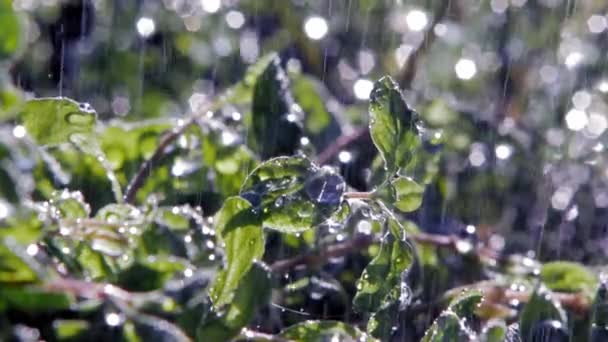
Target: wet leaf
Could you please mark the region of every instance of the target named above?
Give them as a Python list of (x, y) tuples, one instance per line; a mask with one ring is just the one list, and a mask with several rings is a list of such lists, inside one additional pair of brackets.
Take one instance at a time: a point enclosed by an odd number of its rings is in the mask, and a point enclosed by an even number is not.
[(444, 310), (441, 314), (433, 323), (427, 331), (421, 341), (422, 342), (467, 342), (475, 339), (471, 338), (472, 333), (464, 325), (456, 314), (448, 310)]
[(241, 190), (241, 196), (249, 200), (256, 210), (261, 212), (264, 227), (284, 232), (293, 233), (301, 232), (311, 228), (327, 220), (340, 207), (340, 203), (345, 184), (342, 178), (332, 170), (327, 168), (319, 168), (303, 157), (277, 157), (260, 164), (247, 178)]
[(22, 108), (20, 118), (29, 136), (33, 138), (39, 145), (55, 145), (72, 141), (75, 135), (83, 137), (91, 136), (96, 120), (96, 113), (87, 103), (79, 103), (73, 100), (66, 98), (41, 98), (32, 100), (26, 102)]
[(405, 241), (395, 238), (392, 233), (385, 235), (380, 250), (376, 256), (365, 269), (357, 282), (357, 292), (353, 300), (354, 307), (359, 311), (370, 312), (376, 312), (384, 302), (399, 299), (401, 293), (402, 273), (411, 267), (413, 260), (412, 250), (410, 245)]
[(394, 302), (384, 306), (379, 310), (370, 316), (367, 325), (366, 330), (368, 334), (383, 341), (387, 341), (390, 340), (391, 334), (398, 323), (399, 315), (399, 302)]
[(524, 307), (519, 320), (520, 331), (524, 341), (531, 341), (534, 327), (541, 322), (545, 320), (554, 320), (560, 322), (564, 327), (567, 323), (567, 318), (565, 312), (561, 307), (552, 297), (552, 293), (541, 285), (535, 290), (528, 303)]
[(282, 155), (292, 155), (298, 145), (302, 130), (302, 123), (303, 114), (300, 108), (294, 101), (290, 91), (288, 78), (280, 63), (278, 56), (274, 56), (263, 72), (256, 81), (253, 93), (250, 142), (256, 151), (265, 159)]
[(413, 180), (413, 179), (405, 177), (399, 177), (392, 180), (381, 187), (374, 192), (374, 197), (381, 198), (386, 204), (391, 204), (399, 210), (403, 212), (410, 212), (419, 208), (422, 202), (424, 187)]
[(597, 286), (597, 279), (595, 275), (584, 266), (578, 263), (565, 261), (556, 261), (554, 262), (549, 262), (542, 265), (540, 276), (541, 280), (550, 290), (568, 292), (584, 292), (591, 295)]
[(210, 296), (215, 307), (219, 308), (231, 302), (234, 295), (234, 291), (250, 269), (255, 261), (261, 259), (264, 253), (264, 238), (260, 216), (256, 214), (248, 201), (239, 197), (231, 197), (225, 202), (216, 219), (216, 231), (225, 245), (225, 265), (223, 270), (219, 272), (210, 291)]
[(370, 133), (373, 141), (380, 153), (385, 163), (385, 167), (390, 174), (395, 172), (401, 168), (405, 168), (412, 159), (414, 150), (420, 145), (420, 139), (418, 135), (417, 121), (418, 117), (417, 113), (410, 109), (405, 102), (397, 84), (390, 77), (386, 76), (376, 82), (370, 96), (370, 104), (369, 108), (370, 120)]
[(209, 341), (225, 341), (230, 339), (239, 334), (242, 328), (250, 322), (258, 308), (269, 303), (272, 286), (270, 272), (267, 267), (261, 264), (255, 263), (241, 282), (235, 291), (234, 298), (220, 315), (213, 313), (211, 318), (209, 318), (198, 328), (197, 335), (199, 338)]
[(455, 313), (460, 317), (469, 319), (469, 318), (474, 316), (475, 311), (483, 299), (483, 295), (481, 291), (473, 289), (474, 290), (465, 291), (458, 295), (453, 299), (451, 301), (448, 307), (448, 309)]
[(289, 327), (285, 329), (280, 333), (280, 337), (294, 341), (311, 342), (318, 342), (330, 340), (347, 341), (347, 340), (364, 341), (375, 341), (375, 339), (362, 332), (356, 328), (341, 322), (335, 321), (306, 321)]

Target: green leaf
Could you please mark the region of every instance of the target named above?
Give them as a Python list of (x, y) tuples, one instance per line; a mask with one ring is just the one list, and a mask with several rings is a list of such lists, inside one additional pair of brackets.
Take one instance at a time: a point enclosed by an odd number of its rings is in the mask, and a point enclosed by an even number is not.
[(374, 197), (382, 199), (385, 203), (394, 205), (399, 210), (403, 212), (410, 212), (419, 208), (422, 202), (422, 198), (425, 187), (417, 183), (412, 178), (403, 177), (399, 177), (392, 180), (381, 187), (374, 191)]
[(317, 135), (327, 128), (331, 122), (332, 118), (325, 106), (326, 101), (320, 94), (322, 84), (312, 78), (302, 75), (294, 75), (292, 78), (292, 89), (295, 99), (306, 114), (304, 125), (306, 130), (308, 133)]
[(445, 310), (441, 314), (433, 323), (427, 331), (421, 341), (422, 342), (466, 342), (475, 340), (473, 332), (468, 329), (456, 314), (449, 310)]
[(264, 238), (260, 216), (256, 214), (248, 201), (239, 197), (228, 198), (216, 218), (216, 231), (225, 245), (225, 268), (219, 272), (210, 291), (211, 300), (217, 309), (231, 302), (234, 295), (234, 291), (252, 266), (255, 261), (261, 259), (264, 253)]
[(289, 327), (285, 329), (280, 333), (280, 337), (290, 340), (306, 342), (318, 342), (331, 340), (344, 341), (352, 340), (359, 341), (375, 341), (375, 339), (362, 332), (356, 328), (341, 322), (335, 321), (306, 321)]
[(333, 213), (339, 209), (343, 193), (346, 186), (343, 179), (331, 168), (320, 168), (313, 164), (308, 159), (301, 157), (277, 157), (260, 164), (247, 178), (241, 190), (241, 196), (249, 201), (262, 214), (264, 227), (288, 233), (295, 233), (307, 230), (327, 220)]
[(272, 288), (270, 273), (269, 269), (264, 265), (255, 263), (241, 282), (234, 294), (234, 298), (226, 309), (219, 316), (214, 314), (202, 324), (197, 331), (197, 335), (201, 340), (212, 341), (227, 341), (239, 334), (242, 328), (248, 324), (258, 309), (269, 302)]
[(385, 76), (376, 82), (370, 96), (370, 104), (369, 108), (370, 118), (369, 124), (371, 137), (375, 145), (379, 151), (385, 163), (385, 167), (390, 174), (396, 172), (398, 169), (406, 167), (413, 157), (413, 153), (420, 144), (417, 125), (418, 117), (417, 113), (410, 109), (403, 98), (398, 86), (389, 76)]
[(506, 325), (501, 321), (491, 321), (484, 327), (481, 340), (487, 342), (501, 342), (505, 341), (507, 330)]
[(542, 285), (539, 285), (524, 308), (520, 316), (519, 324), (521, 335), (525, 341), (531, 340), (534, 325), (545, 320), (556, 320), (562, 323), (563, 326), (567, 326), (567, 317), (565, 312), (561, 306), (554, 300), (553, 300), (551, 292)]
[[(356, 309), (360, 311), (371, 312), (376, 312), (385, 301), (398, 300), (402, 292), (410, 289), (401, 289), (402, 279), (402, 273), (409, 269), (413, 262), (412, 248), (407, 242), (394, 237), (393, 233), (385, 235), (379, 252), (376, 256), (365, 269), (357, 283), (357, 292), (354, 298), (353, 303)], [(393, 219), (387, 219), (389, 222)]]
[(281, 66), (279, 57), (275, 55), (256, 81), (253, 93), (250, 142), (256, 151), (265, 159), (282, 155), (292, 155), (298, 145), (302, 130), (301, 123), (303, 114), (299, 106), (294, 102), (290, 91), (288, 78)]
[(591, 296), (597, 286), (597, 278), (593, 273), (584, 266), (578, 263), (566, 261), (556, 261), (554, 262), (549, 262), (542, 265), (540, 276), (541, 281), (552, 291), (575, 292), (585, 292)]
[(82, 104), (67, 98), (41, 98), (28, 101), (23, 106), (20, 117), (27, 132), (39, 145), (55, 145), (68, 142), (73, 141), (75, 136), (88, 136), (92, 134), (96, 119), (96, 112), (86, 103)]
[(84, 320), (63, 320), (56, 320), (52, 323), (55, 338), (60, 341), (75, 341), (82, 340), (83, 337), (90, 328), (90, 324)]
[(22, 26), (20, 18), (17, 13), (13, 9), (13, 2), (10, 0), (0, 0), (0, 23), (2, 23), (0, 26), (0, 61), (9, 58), (15, 54), (22, 44), (23, 34)]
[(33, 282), (37, 280), (38, 276), (34, 269), (33, 269), (10, 249), (6, 244), (11, 241), (3, 240), (5, 241), (0, 241), (0, 284), (5, 283), (20, 283)]
[(368, 334), (383, 341), (387, 341), (390, 340), (391, 334), (399, 319), (399, 308), (400, 306), (398, 302), (393, 302), (384, 306), (379, 310), (370, 316), (367, 325), (366, 330)]

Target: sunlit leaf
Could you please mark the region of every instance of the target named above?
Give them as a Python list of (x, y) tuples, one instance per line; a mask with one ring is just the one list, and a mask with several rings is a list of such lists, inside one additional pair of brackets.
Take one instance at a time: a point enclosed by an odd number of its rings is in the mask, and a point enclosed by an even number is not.
[(260, 264), (254, 264), (235, 291), (234, 298), (219, 316), (213, 314), (213, 317), (207, 319), (198, 329), (197, 334), (200, 338), (209, 341), (225, 341), (237, 335), (240, 331), (253, 317), (257, 309), (269, 302), (272, 285), (269, 270), (264, 266)]
[(384, 238), (379, 252), (376, 256), (365, 269), (357, 282), (357, 292), (354, 298), (353, 303), (356, 309), (360, 311), (371, 312), (378, 310), (385, 300), (398, 300), (401, 294), (402, 275), (412, 264), (413, 260), (412, 249), (408, 242), (402, 240), (394, 237), (393, 234), (386, 234)]
[(405, 168), (413, 157), (413, 153), (420, 143), (417, 126), (418, 114), (408, 107), (397, 85), (390, 77), (386, 76), (376, 82), (370, 96), (370, 104), (369, 108), (370, 120), (369, 126), (372, 139), (378, 149), (384, 160), (386, 169), (391, 173), (401, 168)]
[(83, 136), (85, 137), (91, 135), (96, 121), (96, 112), (87, 103), (79, 103), (73, 100), (66, 98), (40, 98), (32, 100), (26, 102), (22, 108), (20, 117), (28, 135), (32, 137), (38, 144), (45, 145), (55, 145), (68, 142), (73, 141), (75, 135)]
[(374, 196), (382, 199), (385, 203), (394, 205), (399, 210), (403, 212), (410, 212), (419, 208), (422, 202), (422, 198), (425, 187), (417, 183), (412, 179), (404, 177), (399, 177), (392, 180), (374, 192)]
[(225, 245), (225, 267), (217, 276), (210, 292), (210, 296), (214, 305), (219, 308), (233, 301), (234, 292), (243, 278), (251, 268), (254, 262), (261, 259), (264, 253), (264, 238), (261, 219), (252, 209), (251, 205), (247, 200), (237, 197), (231, 197), (225, 202), (216, 219), (216, 231)]
[(568, 292), (578, 292), (583, 291), (591, 295), (597, 286), (597, 278), (593, 273), (584, 266), (578, 263), (565, 261), (556, 261), (542, 264), (540, 276), (542, 281), (550, 290)]

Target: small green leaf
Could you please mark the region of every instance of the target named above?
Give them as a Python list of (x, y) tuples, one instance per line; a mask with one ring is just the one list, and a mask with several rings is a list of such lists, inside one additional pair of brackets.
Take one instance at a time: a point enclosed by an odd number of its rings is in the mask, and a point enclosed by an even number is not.
[(369, 126), (372, 139), (375, 145), (378, 149), (385, 163), (386, 168), (390, 174), (395, 172), (401, 168), (405, 168), (412, 159), (414, 150), (420, 145), (420, 141), (417, 125), (418, 117), (417, 113), (410, 109), (403, 98), (398, 86), (388, 75), (378, 80), (375, 84), (370, 96), (370, 104), (369, 108), (370, 120)]
[(294, 101), (289, 88), (289, 79), (281, 66), (279, 57), (275, 55), (256, 81), (253, 93), (250, 142), (256, 151), (265, 159), (282, 155), (292, 155), (299, 143), (302, 130), (301, 122), (303, 117), (301, 109)]
[(422, 202), (422, 198), (425, 187), (417, 183), (412, 178), (403, 177), (399, 177), (392, 180), (381, 187), (374, 192), (374, 197), (382, 199), (385, 203), (394, 205), (399, 210), (403, 212), (410, 212), (419, 208)]
[(280, 333), (280, 337), (290, 340), (306, 342), (318, 342), (331, 340), (344, 341), (354, 340), (355, 341), (375, 341), (375, 339), (362, 332), (356, 328), (341, 322), (335, 321), (306, 321), (289, 327), (285, 329)]
[(552, 291), (574, 292), (579, 292), (583, 291), (591, 296), (597, 286), (597, 279), (595, 275), (584, 266), (578, 263), (565, 261), (556, 261), (543, 264), (541, 269), (540, 278), (543, 283)]
[(261, 264), (255, 263), (241, 282), (235, 291), (234, 298), (231, 302), (219, 317), (214, 313), (211, 318), (209, 318), (198, 328), (197, 335), (201, 340), (212, 341), (225, 341), (229, 340), (238, 334), (243, 327), (246, 326), (253, 317), (257, 309), (268, 303), (270, 296), (272, 287), (269, 269)]
[(327, 220), (336, 211), (340, 208), (341, 199), (346, 186), (341, 176), (328, 167), (320, 168), (313, 164), (308, 159), (301, 157), (277, 157), (260, 164), (247, 178), (241, 190), (241, 196), (249, 201), (262, 214), (264, 227), (288, 233), (295, 233), (304, 231)]
[(401, 295), (401, 291), (402, 273), (409, 269), (412, 264), (413, 260), (412, 248), (407, 242), (394, 237), (394, 233), (385, 235), (379, 252), (376, 256), (365, 269), (357, 283), (357, 292), (354, 298), (353, 303), (356, 309), (360, 311), (371, 312), (377, 311), (385, 300), (397, 300)]
[(552, 298), (551, 292), (542, 285), (539, 285), (524, 308), (520, 316), (519, 324), (521, 335), (525, 341), (531, 340), (534, 326), (544, 320), (556, 320), (562, 323), (563, 326), (567, 326), (567, 317), (565, 312), (561, 306)]
[(96, 113), (87, 103), (79, 103), (73, 100), (66, 98), (41, 98), (28, 101), (24, 104), (21, 113), (21, 119), (29, 136), (31, 136), (38, 144), (45, 145), (55, 145), (68, 142), (73, 141), (75, 135), (82, 136), (88, 136), (92, 134), (96, 119)]
[(264, 253), (264, 238), (261, 219), (254, 211), (250, 203), (245, 199), (238, 197), (231, 197), (225, 202), (216, 219), (216, 231), (225, 245), (225, 268), (219, 272), (210, 291), (210, 296), (216, 309), (231, 302), (236, 288), (256, 260), (260, 260)]

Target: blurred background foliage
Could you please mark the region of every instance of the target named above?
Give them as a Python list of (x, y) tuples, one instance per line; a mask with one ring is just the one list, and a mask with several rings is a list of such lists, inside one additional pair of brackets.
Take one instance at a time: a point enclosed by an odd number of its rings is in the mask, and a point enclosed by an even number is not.
[[(372, 81), (388, 73), (402, 86), (408, 104), (420, 114), (430, 129), (442, 129), (441, 153), (435, 177), (428, 177), (422, 208), (404, 215), (428, 233), (466, 235), (474, 226), (475, 238), (494, 249), (545, 261), (564, 258), (596, 266), (605, 265), (607, 248), (608, 180), (605, 149), (608, 93), (605, 52), (608, 42), (608, 4), (599, 0), (502, 0), (340, 1), (188, 0), (138, 1), (100, 0), (0, 0), (0, 216), (1, 236), (11, 236), (24, 246), (43, 236), (49, 249), (84, 249), (76, 255), (87, 260), (86, 269), (66, 256), (62, 267), (93, 279), (109, 277), (128, 290), (158, 290), (173, 272), (191, 269), (169, 255), (216, 264), (211, 232), (190, 227), (208, 221), (228, 196), (237, 194), (246, 176), (259, 161), (251, 104), (257, 95), (273, 101), (274, 93), (254, 94), (255, 69), (244, 78), (247, 69), (262, 57), (277, 50), (298, 110), (289, 107), (303, 124), (294, 145), (286, 149), (314, 156), (330, 147), (341, 136), (359, 136), (324, 162), (337, 166), (351, 188), (362, 191), (371, 190), (382, 166), (365, 129)], [(59, 231), (41, 233), (42, 217), (36, 203), (51, 203), (47, 213), (55, 223), (112, 214), (125, 219), (130, 213), (111, 205), (117, 200), (108, 173), (124, 190), (142, 163), (153, 154), (164, 131), (183, 122), (188, 113), (209, 109), (209, 114), (168, 147), (161, 164), (155, 166), (135, 201), (155, 214), (145, 222), (163, 227), (140, 234), (136, 228), (127, 240), (105, 239), (90, 251)], [(27, 139), (18, 118), (20, 105), (29, 98), (62, 95), (91, 105), (99, 115), (96, 129), (101, 154), (83, 153), (83, 146), (61, 145), (40, 149)], [(315, 317), (339, 317), (349, 310), (354, 281), (365, 265), (363, 257), (331, 264), (318, 275), (288, 286), (294, 291), (284, 302)], [(464, 281), (446, 270), (461, 267), (465, 260), (428, 249), (423, 262), (431, 266), (427, 300)], [(344, 239), (329, 227), (323, 233), (288, 236), (268, 235), (269, 259), (307, 249), (307, 244)], [(346, 232), (356, 232), (365, 213), (354, 208)], [(167, 257), (162, 262), (136, 258), (142, 243), (147, 254)], [(284, 324), (299, 322), (299, 313), (277, 312)], [(116, 248), (134, 264), (103, 257), (116, 253)], [(415, 321), (414, 337), (431, 322)], [(142, 272), (149, 275), (150, 282), (137, 283)], [(182, 209), (192, 219), (180, 222)], [(34, 274), (19, 274), (27, 282)], [(435, 144), (424, 150), (432, 155)], [(451, 265), (445, 269), (436, 258)]]

